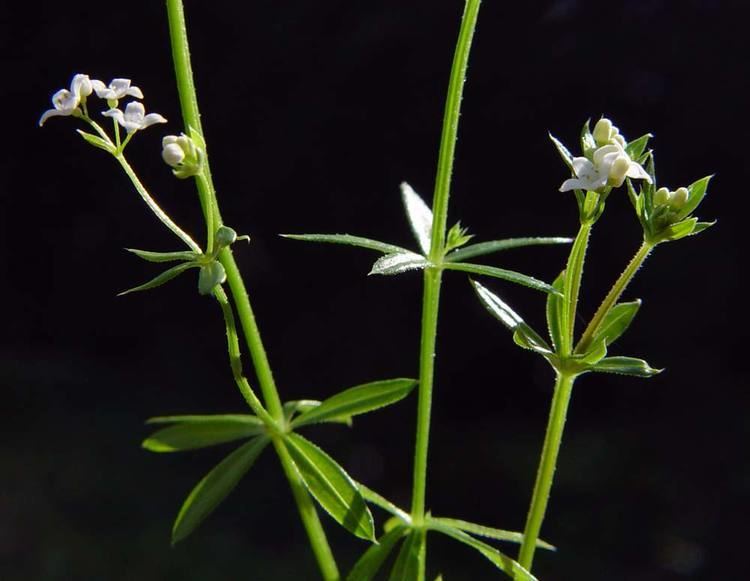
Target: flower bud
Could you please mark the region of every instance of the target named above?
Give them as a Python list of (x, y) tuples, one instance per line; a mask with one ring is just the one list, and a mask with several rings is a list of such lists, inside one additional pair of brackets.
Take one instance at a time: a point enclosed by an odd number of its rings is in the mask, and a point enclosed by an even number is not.
[(162, 154), (162, 158), (169, 166), (174, 167), (178, 166), (185, 159), (185, 153), (181, 147), (176, 143), (169, 143), (163, 147)]
[(592, 133), (592, 134), (597, 145), (602, 145), (609, 144), (612, 138), (613, 125), (609, 119), (605, 118), (601, 118), (596, 124)]
[(687, 202), (689, 197), (689, 193), (686, 187), (680, 187), (673, 193), (670, 200), (670, 204), (673, 208), (677, 209), (681, 209)]
[(630, 168), (630, 159), (625, 155), (619, 155), (613, 162), (609, 174), (608, 183), (615, 187), (621, 186)]
[(237, 239), (237, 234), (235, 230), (229, 227), (223, 225), (217, 230), (215, 239), (218, 246), (222, 248), (227, 247), (234, 243)]
[(671, 196), (669, 191), (666, 187), (661, 187), (654, 193), (653, 202), (654, 206), (662, 206), (668, 204), (670, 201)]
[(203, 158), (202, 151), (196, 145), (191, 138), (184, 134), (179, 135), (181, 136), (169, 135), (164, 137), (162, 141), (162, 157), (165, 162), (173, 168), (173, 172), (176, 177), (183, 179), (196, 175), (201, 171)]

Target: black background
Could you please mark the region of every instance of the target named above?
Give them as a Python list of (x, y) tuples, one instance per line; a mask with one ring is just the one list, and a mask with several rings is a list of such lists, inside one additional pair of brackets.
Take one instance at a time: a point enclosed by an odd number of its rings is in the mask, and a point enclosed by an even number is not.
[[(157, 273), (121, 248), (178, 249), (177, 243), (146, 210), (113, 160), (78, 139), (75, 119), (53, 118), (40, 130), (36, 125), (52, 94), (79, 71), (104, 80), (126, 75), (144, 90), (147, 110), (160, 112), (171, 121), (137, 135), (127, 151), (140, 176), (169, 213), (192, 233), (203, 234), (191, 183), (176, 181), (159, 158), (161, 135), (181, 131), (163, 2), (140, 0), (113, 7), (90, 3), (13, 3), (0, 15), (3, 71), (0, 242), (3, 313), (0, 337), (0, 577), (7, 580), (315, 579), (315, 569), (289, 493), (272, 453), (266, 453), (231, 497), (190, 540), (169, 548), (170, 523), (187, 491), (231, 447), (166, 457), (140, 450), (148, 415), (244, 410), (227, 367), (219, 309), (196, 293), (192, 273), (151, 293), (117, 298), (116, 293)], [(717, 175), (697, 215), (719, 223), (701, 236), (659, 247), (625, 296), (645, 299), (635, 324), (614, 352), (643, 357), (668, 371), (652, 380), (586, 375), (576, 386), (544, 536), (559, 547), (557, 554), (538, 553), (535, 570), (542, 580), (740, 579), (746, 566), (743, 526), (747, 510), (747, 383), (742, 349), (747, 335), (744, 294), (747, 103), (746, 26), (740, 10), (728, 1), (631, 0), (619, 3), (568, 0), (510, 3), (488, 0), (482, 8), (466, 89), (450, 212), (482, 240), (527, 235), (574, 235), (577, 224), (573, 195), (556, 192), (567, 172), (545, 135), (549, 130), (573, 148), (583, 120), (608, 115), (629, 138), (652, 131), (660, 183), (676, 188), (712, 172)], [(422, 278), (415, 272), (392, 278), (365, 277), (376, 255), (361, 249), (313, 245), (279, 239), (278, 232), (348, 232), (413, 247), (397, 187), (403, 179), (430, 200), (446, 84), (462, 5), (460, 0), (186, 2), (197, 84), (215, 179), (227, 223), (254, 240), (236, 249), (284, 399), (323, 398), (343, 388), (373, 379), (416, 375)], [(505, 329), (483, 311), (462, 275), (446, 274), (441, 312), (428, 503), (433, 512), (511, 529), (522, 528), (551, 393), (552, 373), (533, 354), (516, 349)], [(405, 507), (409, 503), (415, 403), (415, 398), (356, 421), (354, 428), (320, 427), (307, 431), (353, 474)], [(615, 193), (593, 235), (580, 310), (587, 318), (639, 243), (639, 227), (623, 191)], [(429, 547), (429, 570), (452, 580), (496, 578), (495, 569), (469, 550), (433, 535)], [(532, 248), (490, 257), (488, 262), (551, 280), (563, 266), (565, 248)], [(543, 325), (543, 296), (496, 281), (487, 282), (536, 326)], [(325, 521), (343, 570), (366, 547)]]

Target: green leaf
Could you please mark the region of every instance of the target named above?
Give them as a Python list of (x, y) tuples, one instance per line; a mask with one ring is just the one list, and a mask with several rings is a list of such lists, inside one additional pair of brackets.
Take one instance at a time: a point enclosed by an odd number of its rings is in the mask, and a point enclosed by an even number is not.
[(325, 452), (298, 434), (290, 433), (285, 437), (284, 442), (306, 486), (312, 495), (320, 504), (338, 523), (358, 537), (371, 541), (375, 541), (373, 518), (356, 484), (346, 472)]
[(639, 162), (644, 152), (649, 140), (654, 135), (647, 133), (634, 140), (627, 143), (625, 147), (625, 151), (634, 161)]
[(641, 305), (641, 301), (638, 300), (630, 302), (620, 303), (614, 306), (603, 320), (597, 332), (592, 340), (594, 342), (601, 340), (605, 341), (607, 345), (611, 345), (615, 341), (628, 329), (639, 309)]
[(425, 537), (424, 532), (417, 530), (412, 530), (406, 538), (402, 545), (393, 568), (389, 577), (389, 581), (418, 581), (420, 560), (424, 558), (424, 547)]
[(356, 386), (343, 391), (327, 399), (317, 406), (303, 413), (292, 422), (292, 427), (297, 427), (313, 423), (338, 420), (365, 413), (398, 402), (409, 394), (416, 384), (416, 380), (400, 378), (396, 379), (378, 381)]
[(374, 263), (369, 274), (392, 275), (399, 274), (411, 270), (423, 269), (432, 265), (424, 256), (408, 251), (404, 251), (398, 253), (390, 254), (383, 256)]
[(232, 416), (215, 415), (217, 416), (201, 416), (198, 421), (182, 421), (174, 425), (159, 430), (143, 441), (142, 447), (153, 452), (172, 452), (188, 450), (206, 447), (259, 435), (264, 432), (264, 427), (261, 421), (255, 416), (246, 416), (239, 420)]
[(297, 240), (325, 243), (330, 243), (347, 245), (359, 247), (377, 251), (388, 254), (402, 252), (408, 252), (407, 249), (394, 245), (362, 237), (345, 234), (281, 234), (282, 237)]
[(589, 366), (597, 363), (605, 357), (607, 353), (607, 344), (605, 340), (601, 339), (591, 345), (586, 353), (577, 356), (576, 359), (582, 363)]
[(146, 424), (187, 423), (192, 423), (196, 424), (205, 423), (211, 423), (219, 419), (228, 422), (242, 423), (248, 425), (254, 425), (263, 426), (262, 422), (257, 416), (248, 414), (209, 414), (205, 415), (202, 414), (198, 415), (184, 415), (162, 416), (151, 417), (146, 420)]
[(607, 357), (599, 361), (597, 364), (590, 368), (591, 371), (598, 372), (619, 374), (640, 377), (651, 377), (662, 372), (664, 369), (657, 369), (653, 368), (644, 360), (632, 357), (618, 356)]
[(472, 273), (499, 278), (505, 280), (540, 291), (556, 293), (556, 291), (549, 285), (532, 277), (508, 270), (495, 267), (465, 263), (446, 262), (442, 265), (446, 269)]
[[(443, 525), (469, 533), (480, 536), (497, 540), (511, 542), (519, 544), (523, 543), (523, 533), (510, 531), (489, 527), (458, 519), (430, 516), (427, 521), (434, 521)], [(554, 546), (542, 540), (537, 540), (537, 547), (553, 551), (557, 549)]]
[(564, 304), (562, 294), (564, 279), (564, 271), (562, 271), (553, 282), (552, 285), (560, 294), (554, 294), (550, 293), (547, 295), (546, 310), (547, 323), (549, 334), (555, 350), (559, 349), (563, 340), (562, 314)]
[(514, 342), (521, 347), (544, 355), (549, 355), (555, 353), (552, 349), (541, 336), (532, 329), (529, 325), (524, 322), (520, 322), (515, 329), (513, 336)]
[(224, 499), (236, 486), (253, 464), (268, 443), (268, 438), (259, 436), (236, 449), (209, 472), (191, 491), (181, 508), (172, 529), (172, 544), (179, 542), (189, 535)]
[(691, 237), (699, 233), (716, 224), (716, 220), (709, 222), (697, 222), (693, 230), (690, 234)]
[(573, 156), (565, 146), (557, 139), (550, 133), (547, 134), (555, 146), (558, 152), (567, 166), (573, 171)]
[(198, 288), (201, 295), (208, 295), (212, 293), (216, 286), (223, 284), (226, 280), (226, 272), (223, 265), (219, 261), (215, 260), (200, 268)]
[(470, 278), (470, 281), (481, 302), (490, 313), (502, 323), (511, 330), (515, 330), (523, 320), (513, 309), (487, 288)]
[(475, 236), (467, 233), (469, 231), (462, 227), (460, 221), (459, 221), (450, 228), (446, 237), (446, 245), (444, 251), (446, 253), (463, 246)]
[(379, 539), (377, 543), (370, 546), (360, 558), (354, 566), (347, 577), (347, 581), (371, 581), (379, 571), (383, 564), (390, 554), (397, 543), (408, 531), (408, 527), (404, 526), (399, 526), (387, 532)]
[(199, 255), (195, 252), (189, 251), (159, 252), (149, 251), (131, 248), (126, 248), (125, 250), (134, 254), (140, 258), (150, 262), (158, 263), (180, 261), (193, 261), (197, 259)]
[(432, 211), (417, 193), (405, 181), (401, 185), (402, 198), (411, 228), (424, 255), (429, 255), (431, 248), (431, 235), (433, 219)]
[(671, 225), (665, 232), (663, 237), (671, 241), (678, 240), (692, 234), (697, 224), (698, 219), (696, 217), (692, 217)]
[(583, 126), (580, 135), (581, 149), (584, 155), (596, 149), (597, 147), (596, 143), (590, 130), (590, 120), (587, 120)]
[(393, 503), (361, 483), (356, 483), (360, 491), (364, 498), (369, 502), (379, 507), (392, 514), (408, 525), (412, 523), (410, 514), (400, 508)]
[(447, 525), (433, 519), (426, 521), (426, 526), (430, 529), (441, 533), (453, 538), (458, 541), (471, 547), (478, 551), (498, 568), (507, 574), (516, 581), (536, 581), (536, 578), (532, 575), (518, 563), (495, 548), (479, 540), (456, 528)]
[(101, 149), (106, 151), (111, 154), (114, 154), (117, 148), (110, 142), (97, 136), (87, 132), (81, 130), (77, 130), (77, 131), (85, 141), (94, 146)]
[(191, 268), (198, 268), (200, 265), (194, 262), (184, 262), (171, 268), (149, 281), (143, 284), (119, 293), (118, 296), (123, 296), (132, 293), (156, 288), (166, 283), (175, 278), (183, 272)]
[(710, 175), (700, 179), (688, 186), (689, 195), (686, 204), (682, 207), (678, 213), (678, 218), (683, 219), (690, 215), (698, 206), (702, 201), (706, 194), (708, 185), (713, 176)]
[(515, 238), (476, 243), (454, 251), (445, 256), (445, 260), (453, 262), (462, 261), (471, 258), (495, 252), (514, 248), (539, 245), (566, 244), (572, 242), (571, 238), (559, 237), (527, 237), (523, 238)]

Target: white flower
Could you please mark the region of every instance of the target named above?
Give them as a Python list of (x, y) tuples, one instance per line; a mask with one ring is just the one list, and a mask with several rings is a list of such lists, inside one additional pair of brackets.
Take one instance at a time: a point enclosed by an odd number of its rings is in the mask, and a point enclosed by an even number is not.
[(180, 136), (172, 135), (165, 136), (162, 141), (162, 157), (165, 162), (173, 168), (173, 172), (176, 177), (183, 179), (196, 175), (201, 172), (203, 159), (203, 152), (195, 143), (191, 138), (184, 134), (180, 134)]
[(88, 76), (83, 74), (75, 74), (71, 82), (70, 89), (62, 89), (56, 92), (51, 99), (55, 109), (47, 110), (41, 117), (39, 121), (39, 126), (42, 126), (47, 119), (54, 116), (70, 116), (80, 112), (79, 105), (86, 97), (92, 93), (92, 84)]
[(112, 80), (107, 87), (101, 80), (95, 80), (91, 81), (91, 85), (99, 98), (110, 100), (118, 100), (127, 96), (131, 96), (140, 99), (144, 97), (139, 87), (135, 86), (131, 86), (131, 79), (117, 78)]
[(618, 142), (598, 147), (594, 152), (591, 160), (585, 157), (577, 157), (572, 160), (573, 171), (576, 177), (567, 180), (560, 186), (560, 192), (569, 191), (575, 189), (580, 189), (590, 191), (598, 191), (607, 186), (617, 187), (621, 186), (626, 177), (637, 179), (644, 179), (651, 183), (651, 178), (642, 167), (631, 159)]
[(115, 119), (130, 134), (138, 130), (144, 129), (155, 123), (166, 123), (167, 119), (157, 113), (151, 113), (145, 116), (145, 109), (142, 103), (138, 102), (132, 102), (127, 104), (126, 108), (124, 112), (119, 109), (113, 108), (103, 113), (104, 116), (111, 117)]

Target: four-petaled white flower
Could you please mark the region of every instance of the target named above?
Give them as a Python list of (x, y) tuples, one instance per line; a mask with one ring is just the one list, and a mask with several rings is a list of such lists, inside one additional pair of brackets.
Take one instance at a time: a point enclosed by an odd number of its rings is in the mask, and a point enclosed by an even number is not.
[(76, 74), (71, 81), (70, 89), (62, 89), (53, 94), (52, 101), (54, 108), (46, 111), (41, 117), (39, 121), (39, 126), (42, 126), (47, 119), (54, 116), (70, 116), (80, 111), (79, 106), (82, 100), (92, 93), (92, 83), (87, 75), (81, 74)]
[(560, 188), (561, 192), (579, 189), (590, 191), (599, 191), (608, 186), (617, 187), (621, 186), (627, 176), (633, 179), (644, 179), (651, 184), (651, 178), (641, 165), (633, 161), (621, 146), (617, 142), (597, 148), (594, 152), (591, 160), (585, 157), (577, 157), (572, 159), (572, 168), (576, 177), (564, 181)]
[(119, 109), (113, 108), (103, 113), (104, 116), (111, 117), (115, 119), (121, 126), (125, 128), (128, 134), (134, 133), (136, 131), (144, 129), (155, 123), (166, 123), (167, 121), (161, 114), (151, 113), (145, 116), (145, 109), (142, 103), (138, 102), (132, 102), (127, 104), (126, 108), (124, 112)]
[(131, 80), (122, 78), (114, 78), (107, 87), (101, 80), (92, 80), (91, 85), (99, 98), (110, 100), (118, 100), (127, 96), (131, 96), (142, 100), (143, 94), (139, 87), (135, 86), (131, 86)]

